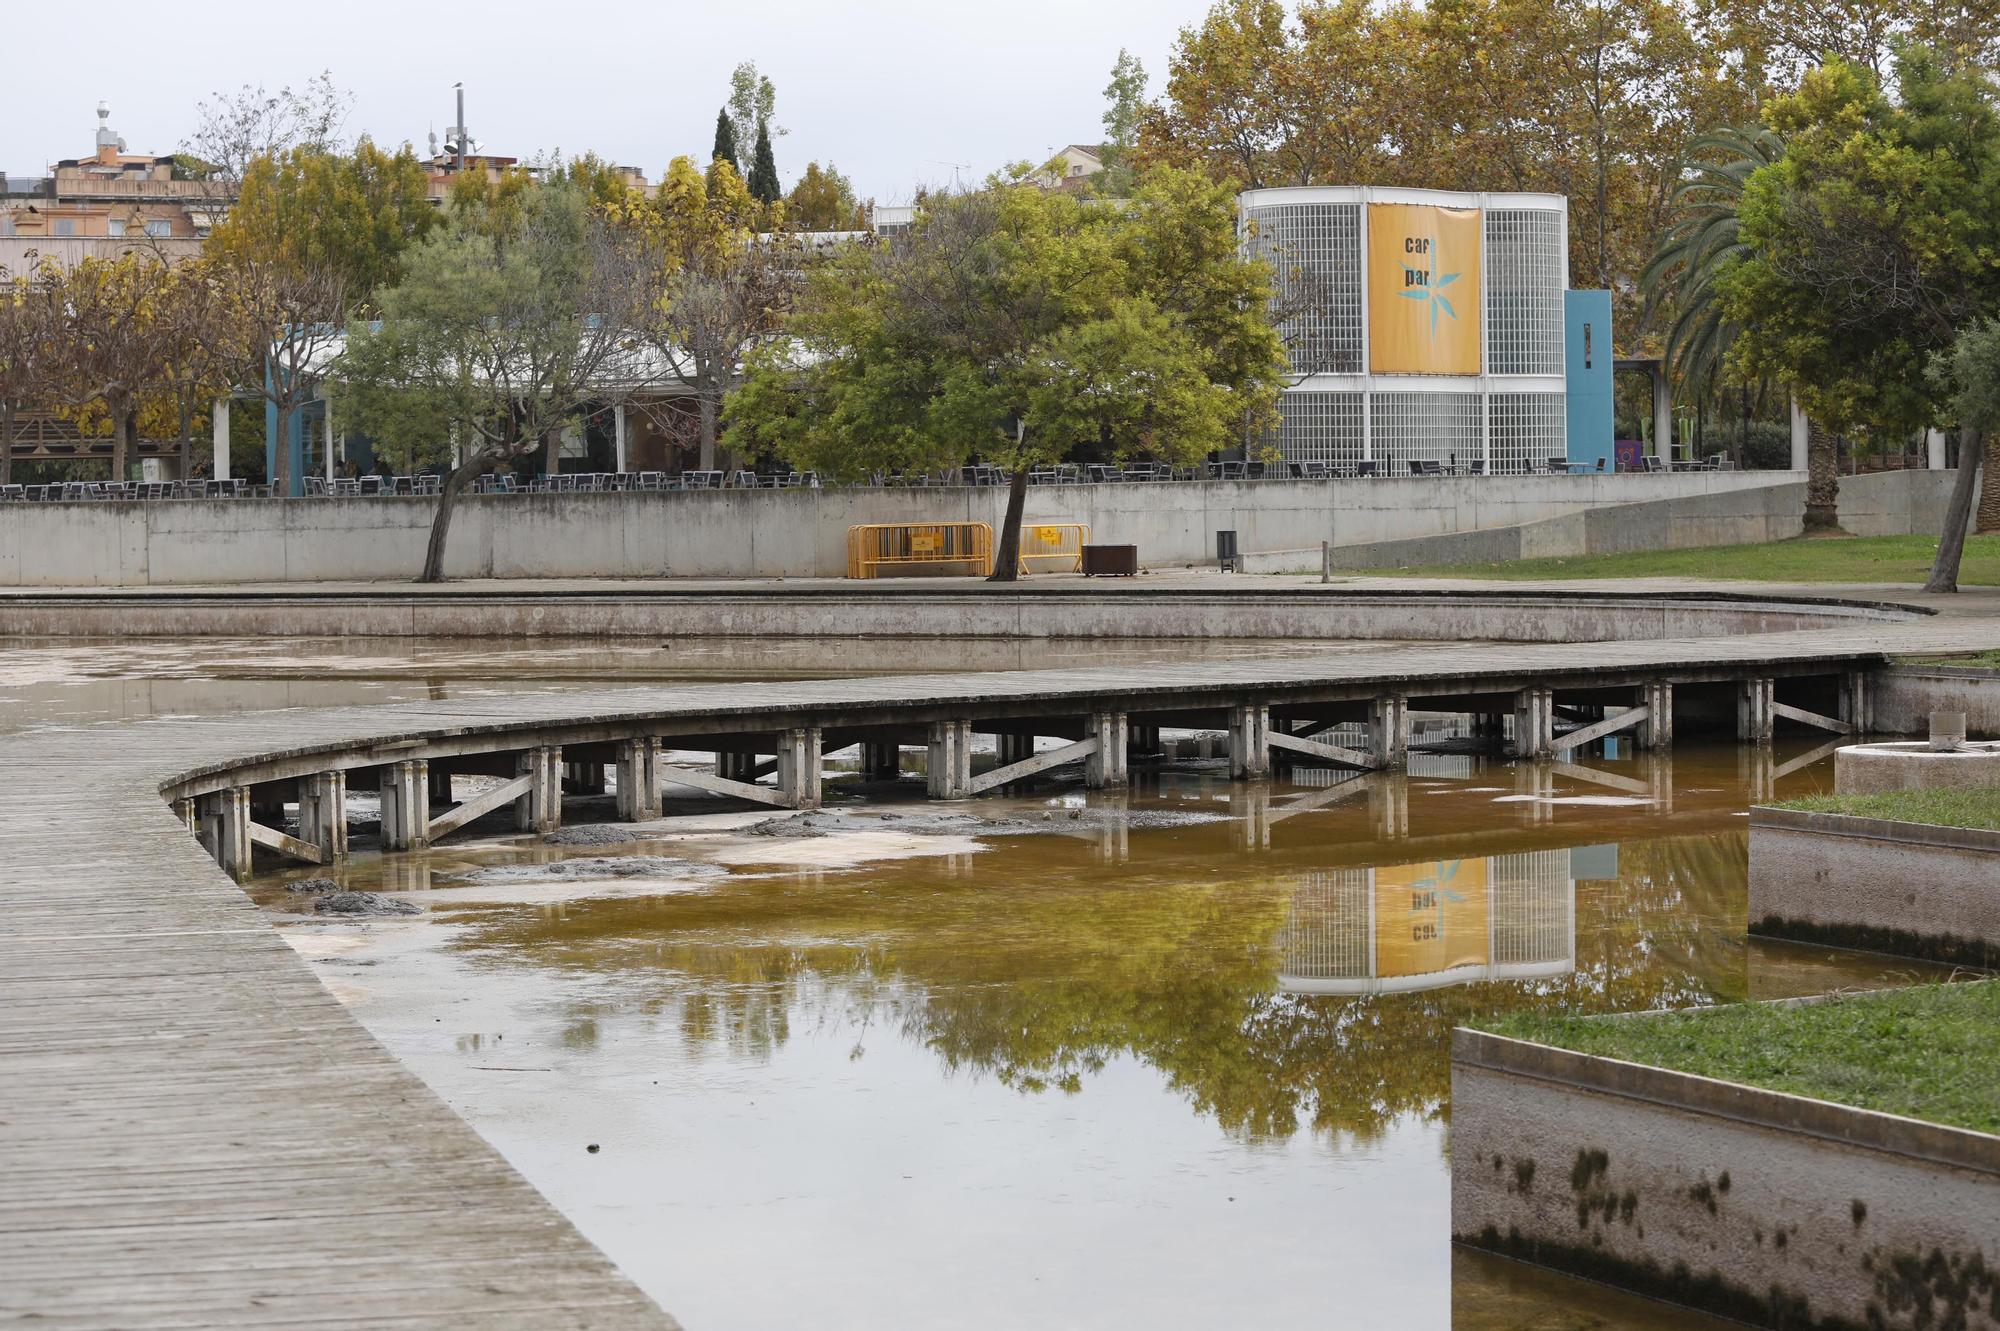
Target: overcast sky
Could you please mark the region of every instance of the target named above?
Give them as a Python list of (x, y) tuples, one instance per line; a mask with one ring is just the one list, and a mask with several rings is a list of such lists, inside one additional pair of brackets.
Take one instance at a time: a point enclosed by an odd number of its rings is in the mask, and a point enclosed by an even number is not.
[(341, 0), (305, 5), (246, 0), (206, 0), (170, 9), (131, 0), (94, 0), (86, 6), (44, 2), (9, 7), (6, 42), (15, 55), (0, 83), (0, 170), (26, 173), (92, 151), (96, 102), (109, 101), (112, 124), (134, 152), (174, 152), (192, 129), (195, 102), (245, 82), (296, 86), (324, 68), (356, 98), (348, 129), (425, 150), (427, 133), (452, 122), (452, 82), (465, 80), (471, 135), (490, 152), (519, 156), (589, 149), (657, 177), (672, 155), (707, 153), (733, 66), (751, 59), (777, 85), (778, 167), (787, 188), (810, 159), (837, 163), (864, 197), (900, 202), (917, 182), (950, 183), (955, 163), (974, 178), (1010, 160), (1043, 157), (1066, 143), (1097, 140), (1108, 73), (1121, 45), (1141, 56), (1157, 92), (1175, 33), (1206, 11), (1208, 0), (1018, 0), (971, 4), (948, 0), (553, 0), (434, 4), (418, 0)]

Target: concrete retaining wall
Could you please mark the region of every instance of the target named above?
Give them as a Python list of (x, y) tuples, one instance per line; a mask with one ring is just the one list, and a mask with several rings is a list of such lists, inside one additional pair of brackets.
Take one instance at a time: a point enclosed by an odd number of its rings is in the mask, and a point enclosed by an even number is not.
[[(1336, 569), (1354, 570), (1579, 556), (1765, 542), (1795, 537), (1803, 533), (1804, 482), (1786, 480), (1758, 488), (1642, 499), (1506, 526), (1368, 542), (1337, 544), (1331, 555)], [(1903, 471), (1842, 478), (1839, 511), (1842, 527), (1855, 535), (1933, 534), (1941, 530), (1952, 472)], [(1264, 550), (1250, 556), (1255, 571), (1307, 571), (1319, 567), (1320, 551), (1316, 549)]]
[(842, 583), (793, 591), (773, 586), (731, 586), (717, 590), (528, 595), (394, 588), (362, 594), (100, 592), (83, 595), (23, 593), (0, 597), (0, 637), (354, 636), (580, 636), (1008, 639), (1117, 638), (1567, 642), (1733, 636), (1885, 624), (1924, 617), (1893, 605), (1718, 596), (1482, 593), (1358, 592), (1316, 585), (1265, 590), (1247, 578), (1226, 591), (1151, 590), (1144, 581), (1108, 584), (1030, 583), (1015, 587), (912, 582)]
[(1934, 711), (1961, 711), (1966, 714), (1968, 735), (2000, 738), (2000, 671), (1987, 668), (1895, 665), (1877, 673), (1870, 700), (1874, 727), (1885, 733), (1927, 734), (1929, 714)]
[(1454, 1034), (1452, 1076), (1452, 1231), (1456, 1240), (1766, 1326), (1792, 1329), (1960, 1327), (1988, 1331), (2000, 1326), (1994, 1299), (2000, 1267), (2000, 1138), (1460, 1029)]
[[(1210, 561), (1218, 530), (1236, 530), (1242, 550), (1311, 549), (1313, 567), (1323, 538), (1350, 545), (1511, 527), (1607, 506), (1671, 499), (1690, 501), (1682, 522), (1691, 531), (1704, 522), (1735, 541), (1747, 530), (1782, 532), (1784, 513), (1802, 512), (1802, 488), (1786, 473), (1680, 473), (1649, 475), (1416, 478), (1313, 482), (1195, 482), (1034, 487), (1025, 516), (1029, 522), (1086, 523), (1097, 541), (1136, 544), (1148, 567), (1171, 567)], [(847, 527), (863, 523), (1001, 519), (1004, 490), (960, 487), (472, 497), (462, 502), (448, 547), (447, 570), (452, 577), (841, 576)], [(433, 501), (410, 499), (289, 500), (10, 505), (0, 512), (0, 586), (165, 585), (250, 581), (409, 579), (421, 566)]]
[(1935, 826), (1784, 809), (1752, 809), (1749, 854), (1749, 920), (1755, 933), (1982, 966), (2000, 965), (2000, 832)]

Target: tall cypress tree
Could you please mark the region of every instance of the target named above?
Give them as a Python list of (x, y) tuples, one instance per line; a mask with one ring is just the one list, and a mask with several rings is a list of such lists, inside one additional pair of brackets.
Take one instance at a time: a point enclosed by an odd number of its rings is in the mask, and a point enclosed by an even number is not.
[(711, 159), (723, 159), (728, 161), (733, 169), (741, 170), (733, 124), (726, 108), (719, 110)]
[(752, 164), (746, 183), (751, 194), (763, 204), (772, 204), (780, 198), (781, 192), (767, 122), (760, 120)]

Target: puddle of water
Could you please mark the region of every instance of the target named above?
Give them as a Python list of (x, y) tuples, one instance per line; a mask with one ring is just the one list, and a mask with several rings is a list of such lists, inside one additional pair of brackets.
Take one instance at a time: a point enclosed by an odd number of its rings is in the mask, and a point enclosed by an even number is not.
[[(674, 839), (556, 848), (495, 837), (423, 856), (357, 857), (343, 877), (429, 905), (421, 921), (285, 925), (356, 1012), (668, 1309), (704, 1328), (841, 1327), (923, 1324), (1077, 1327), (1267, 1325), (1289, 1317), (1342, 1326), (1553, 1328), (1698, 1326), (1687, 1314), (1449, 1247), (1449, 1038), (1453, 1025), (1506, 1010), (1626, 1011), (1891, 985), (1940, 972), (1914, 963), (1746, 938), (1746, 756), (1686, 743), (1676, 754), (1532, 769), (1470, 755), (1414, 755), (1409, 776), (1237, 783), (1197, 763), (1144, 772), (1130, 794), (1088, 794), (1060, 781), (1025, 797), (952, 805), (1001, 824), (983, 831), (876, 799), (843, 805), (809, 838), (749, 834), (768, 811), (638, 828)], [(611, 879), (521, 866), (626, 855), (666, 856), (660, 873)], [(1825, 763), (1782, 780), (1781, 793), (1825, 784)], [(301, 905), (271, 880), (256, 895), (276, 911)], [(358, 950), (327, 955), (327, 934), (367, 939)]]

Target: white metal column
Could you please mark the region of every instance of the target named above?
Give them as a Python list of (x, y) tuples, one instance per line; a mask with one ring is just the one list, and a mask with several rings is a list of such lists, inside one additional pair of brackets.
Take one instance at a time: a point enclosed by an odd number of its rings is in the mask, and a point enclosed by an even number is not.
[(620, 401), (614, 405), (615, 470), (620, 473), (628, 471), (628, 429), (625, 403)]
[(223, 398), (214, 403), (212, 415), (213, 449), (212, 476), (216, 479), (228, 479), (230, 475), (230, 440), (229, 399)]
[(1809, 423), (1806, 415), (1796, 399), (1792, 399), (1790, 406), (1791, 446), (1791, 470), (1802, 472), (1808, 470), (1809, 439)]

